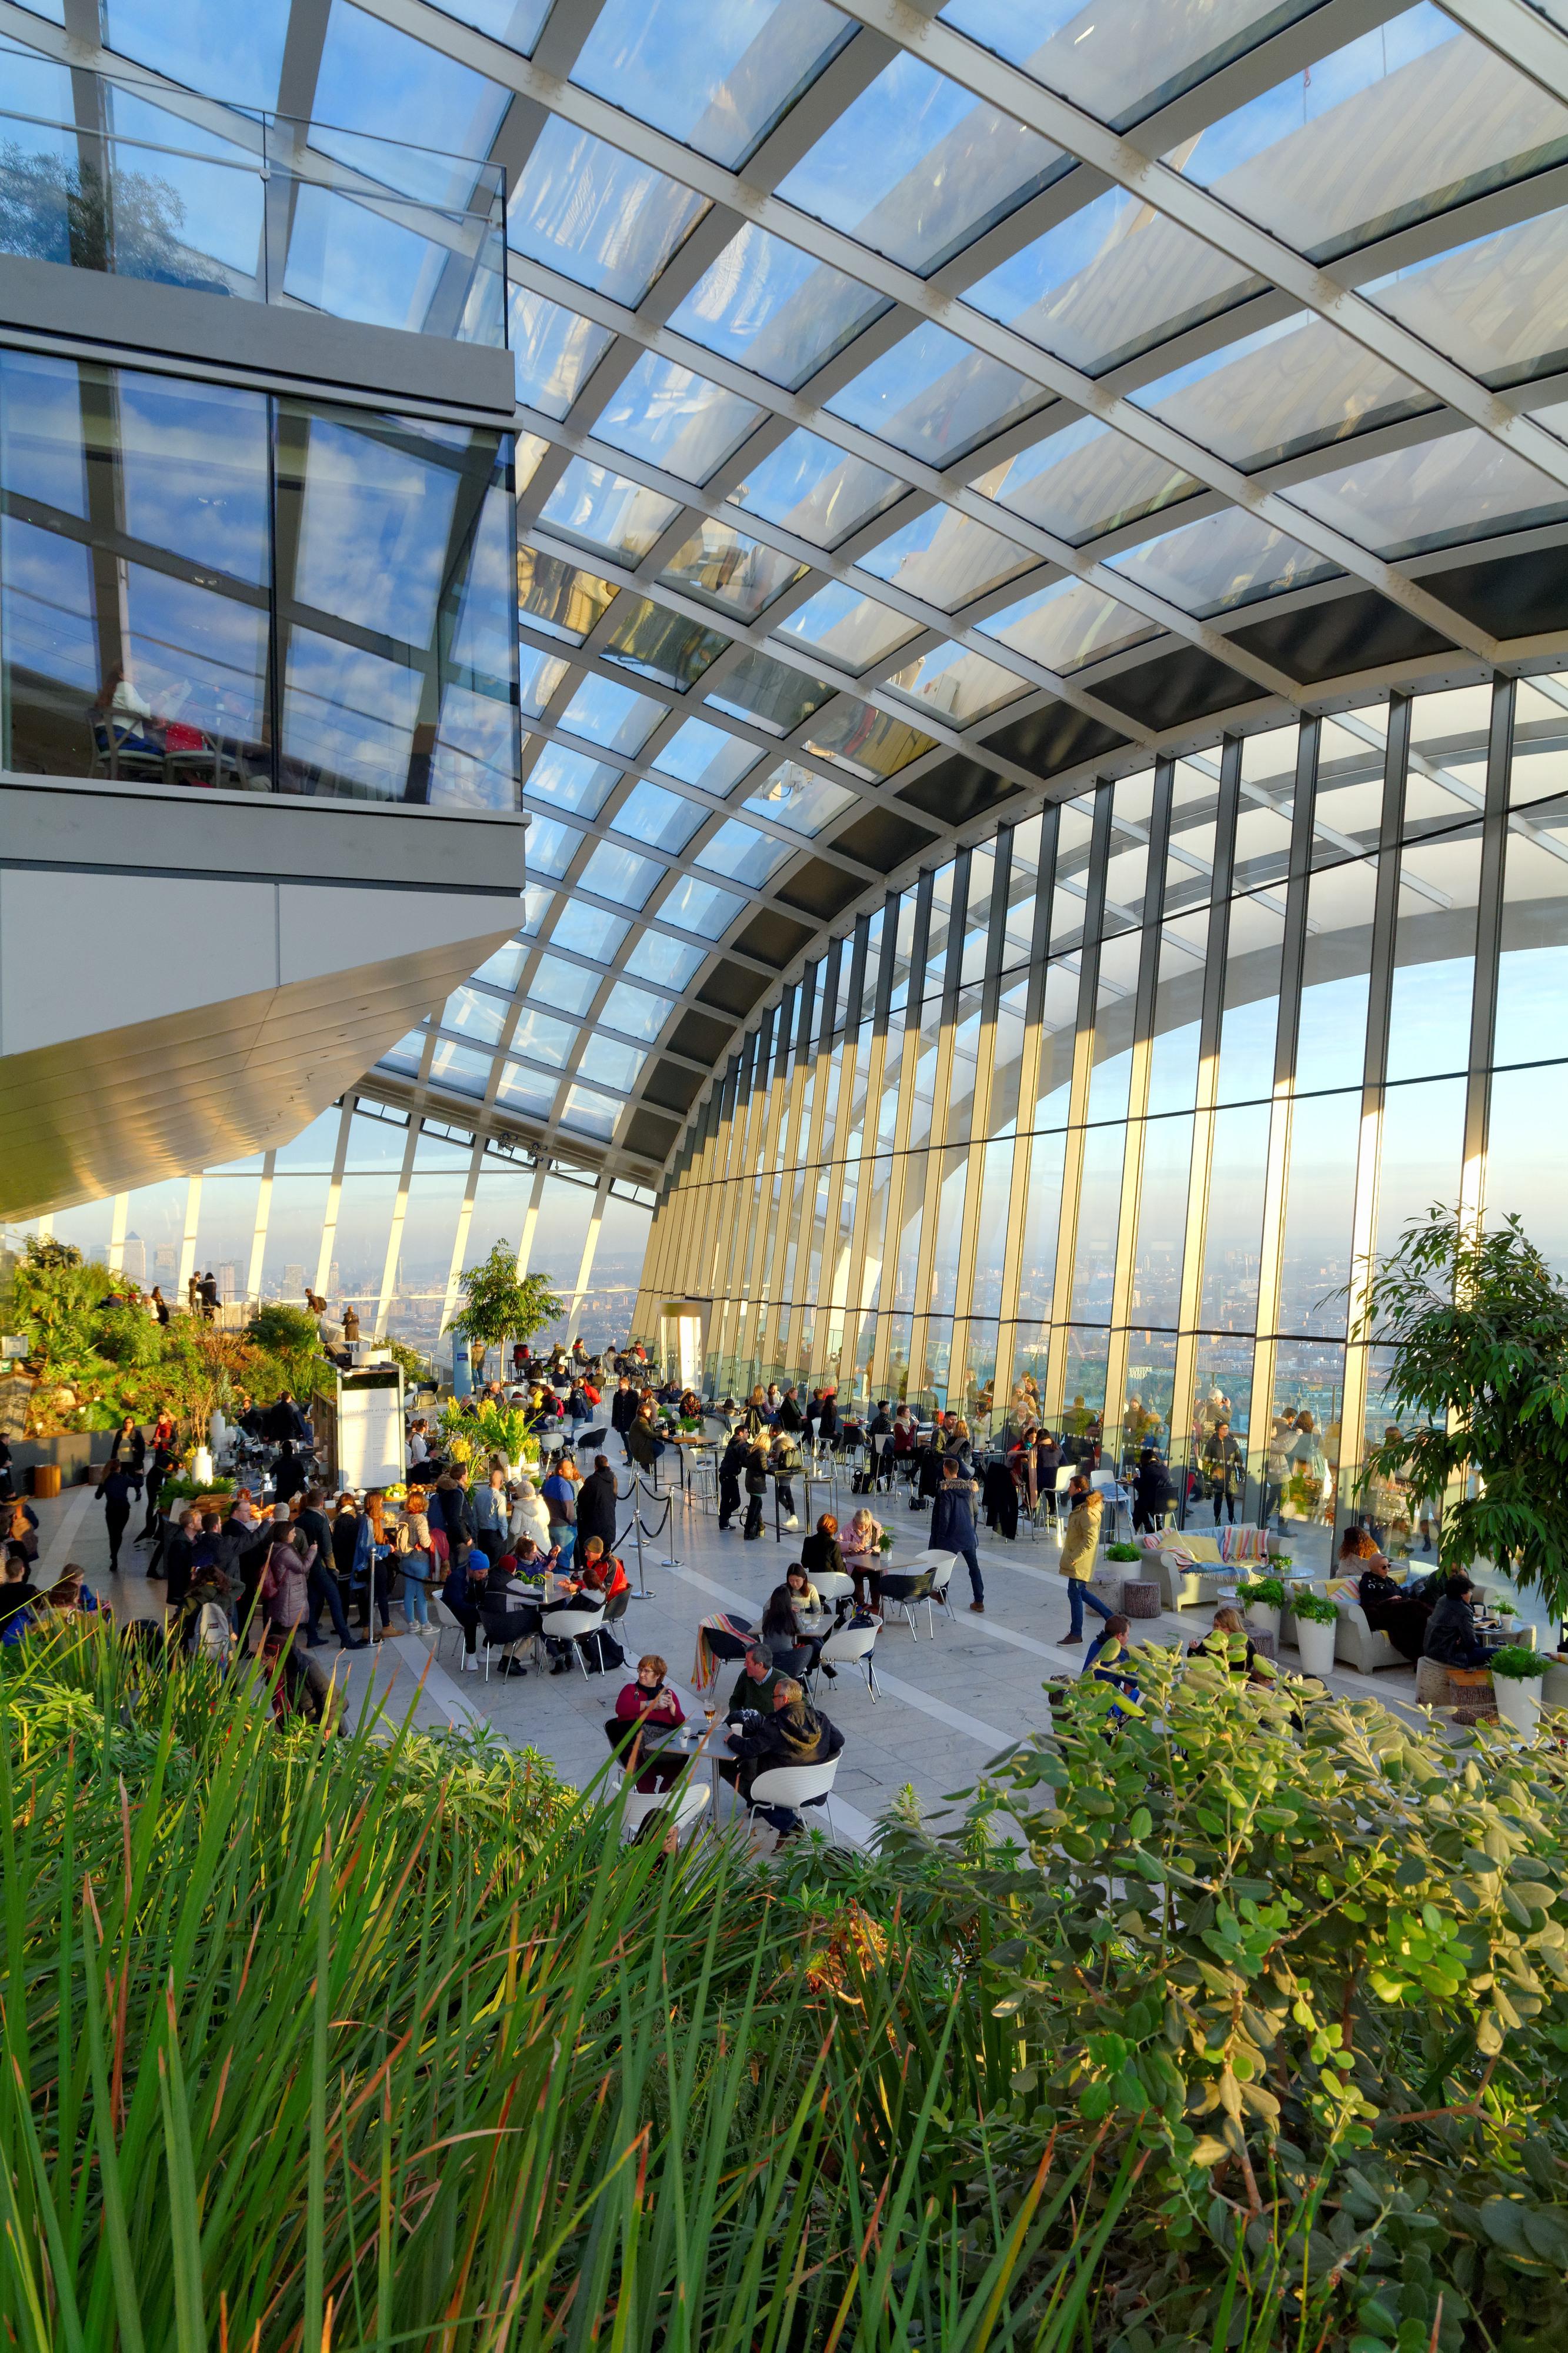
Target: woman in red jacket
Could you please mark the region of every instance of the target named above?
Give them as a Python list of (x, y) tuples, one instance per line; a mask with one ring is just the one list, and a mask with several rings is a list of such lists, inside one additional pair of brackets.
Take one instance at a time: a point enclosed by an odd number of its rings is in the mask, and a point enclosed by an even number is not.
[(626, 1684), (618, 1695), (615, 1715), (605, 1724), (607, 1739), (628, 1770), (634, 1761), (631, 1752), (635, 1739), (638, 1769), (635, 1786), (639, 1793), (659, 1792), (675, 1785), (689, 1762), (682, 1752), (662, 1747), (663, 1736), (678, 1729), (686, 1720), (680, 1700), (667, 1682), (668, 1667), (664, 1658), (650, 1653), (639, 1660), (636, 1682)]

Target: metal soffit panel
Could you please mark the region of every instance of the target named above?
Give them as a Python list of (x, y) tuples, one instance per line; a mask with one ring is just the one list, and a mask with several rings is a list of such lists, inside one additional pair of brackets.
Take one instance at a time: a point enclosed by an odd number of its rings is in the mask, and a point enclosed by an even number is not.
[[(1556, 547), (1568, 523), (1568, 39), (1524, 0), (1456, 0), (1448, 9), (1340, 0), (1294, 13), (1234, 5), (1203, 18), (1142, 0), (1071, 10), (954, 0), (937, 16), (899, 0), (576, 1), (451, 15), (418, 0), (292, 0), (269, 85), (247, 101), (331, 121), (351, 29), (385, 79), (360, 94), (361, 127), (437, 142), (430, 111), (484, 125), (509, 183), (531, 899), (520, 938), (365, 1082), (457, 1120), (645, 1178), (679, 1127), (682, 1087), (712, 1069), (677, 1042), (694, 1008), (724, 1027), (765, 1000), (825, 936), (810, 908), (839, 902), (834, 933), (903, 876), (854, 853), (871, 804), (918, 825), (926, 864), (1010, 818), (1216, 731), (1369, 698), (1383, 683), (1542, 663), (1568, 644), (1568, 598), (1529, 637), (1506, 634), (1477, 566)], [(0, 34), (153, 85), (174, 110), (218, 129), (234, 89), (166, 54), (116, 57), (0, 0)]]

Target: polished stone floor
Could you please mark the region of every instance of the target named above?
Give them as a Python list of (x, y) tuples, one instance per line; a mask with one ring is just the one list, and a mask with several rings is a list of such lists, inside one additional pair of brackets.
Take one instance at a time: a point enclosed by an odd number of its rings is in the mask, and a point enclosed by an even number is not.
[[(822, 1689), (822, 1704), (847, 1737), (832, 1809), (837, 1835), (858, 1842), (900, 1788), (911, 1788), (924, 1810), (938, 1815), (995, 1752), (1046, 1719), (1045, 1681), (1079, 1667), (1084, 1651), (1058, 1647), (1068, 1618), (1053, 1536), (988, 1539), (980, 1547), (987, 1614), (971, 1615), (965, 1569), (955, 1572), (953, 1620), (937, 1614), (933, 1637), (914, 1639), (901, 1620), (886, 1624), (875, 1651), (880, 1696), (874, 1701), (853, 1668)], [(433, 1727), (482, 1718), (510, 1741), (539, 1748), (574, 1783), (583, 1784), (604, 1767), (608, 1754), (602, 1727), (623, 1677), (531, 1672), (522, 1680), (460, 1672), (460, 1636), (449, 1629), (438, 1647), (410, 1634), (342, 1659), (353, 1715), (374, 1695), (399, 1716), (412, 1704), (416, 1723)], [(620, 1630), (632, 1670), (640, 1652), (661, 1653), (690, 1714), (700, 1715), (691, 1684), (698, 1621), (718, 1609), (755, 1617), (795, 1551), (769, 1527), (759, 1543), (719, 1532), (712, 1511), (678, 1493), (665, 1532), (642, 1544), (647, 1600), (634, 1600)], [(163, 1588), (141, 1572), (145, 1553), (125, 1550), (121, 1575), (110, 1579), (101, 1509), (85, 1485), (38, 1507), (46, 1572), (78, 1561), (97, 1590), (131, 1615), (160, 1616)], [(1348, 1671), (1331, 1677), (1333, 1688), (1394, 1705), (1414, 1703), (1414, 1672), (1402, 1667), (1367, 1678)], [(899, 1501), (877, 1506), (895, 1537), (893, 1565), (925, 1546), (928, 1521)], [(1208, 1610), (1193, 1609), (1139, 1623), (1137, 1640), (1174, 1643), (1194, 1639), (1208, 1622)], [(811, 1498), (812, 1513), (834, 1508), (846, 1519), (857, 1501), (822, 1487)], [(637, 1583), (636, 1544), (629, 1533), (621, 1547)], [(658, 1523), (664, 1503), (640, 1498), (650, 1523)], [(328, 1663), (340, 1658), (335, 1643), (317, 1654)]]

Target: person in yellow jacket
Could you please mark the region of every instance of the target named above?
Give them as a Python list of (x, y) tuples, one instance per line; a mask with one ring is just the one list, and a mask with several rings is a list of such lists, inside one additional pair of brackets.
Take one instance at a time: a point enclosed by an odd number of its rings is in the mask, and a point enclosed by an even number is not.
[(1091, 1489), (1086, 1477), (1078, 1473), (1071, 1482), (1068, 1492), (1068, 1512), (1062, 1537), (1058, 1570), (1068, 1581), (1070, 1631), (1060, 1641), (1064, 1646), (1081, 1644), (1083, 1632), (1083, 1614), (1085, 1603), (1105, 1620), (1115, 1613), (1094, 1591), (1089, 1584), (1099, 1546), (1103, 1504), (1101, 1493)]

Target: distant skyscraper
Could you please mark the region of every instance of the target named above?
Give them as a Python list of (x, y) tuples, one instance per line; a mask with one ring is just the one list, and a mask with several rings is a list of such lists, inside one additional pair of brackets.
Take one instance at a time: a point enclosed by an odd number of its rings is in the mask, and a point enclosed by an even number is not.
[(121, 1264), (124, 1276), (141, 1287), (146, 1283), (146, 1250), (143, 1240), (138, 1234), (128, 1234), (124, 1241)]
[(174, 1280), (177, 1270), (178, 1256), (176, 1245), (160, 1244), (155, 1247), (153, 1257), (153, 1280), (160, 1284)]
[(307, 1286), (306, 1273), (303, 1265), (299, 1263), (289, 1263), (283, 1271), (282, 1293), (285, 1297), (290, 1299), (302, 1299)]
[(220, 1261), (216, 1273), (220, 1299), (226, 1303), (244, 1297), (244, 1273), (238, 1263), (234, 1261)]

